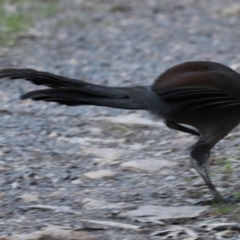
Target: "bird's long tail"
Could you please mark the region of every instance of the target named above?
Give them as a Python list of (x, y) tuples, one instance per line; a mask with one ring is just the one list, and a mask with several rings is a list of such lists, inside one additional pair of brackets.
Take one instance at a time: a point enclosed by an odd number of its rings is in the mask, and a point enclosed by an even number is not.
[(155, 94), (149, 86), (129, 87), (109, 87), (90, 83), (80, 80), (72, 79), (50, 73), (38, 71), (30, 69), (4, 69), (0, 71), (0, 78), (20, 79), (24, 79), (38, 85), (43, 85), (51, 88), (29, 92), (21, 96), (21, 99), (32, 99), (37, 101), (41, 100), (49, 102), (55, 102), (69, 106), (88, 105), (105, 106), (109, 107), (126, 109), (147, 110), (154, 112), (158, 112), (162, 107), (163, 104), (159, 97)]

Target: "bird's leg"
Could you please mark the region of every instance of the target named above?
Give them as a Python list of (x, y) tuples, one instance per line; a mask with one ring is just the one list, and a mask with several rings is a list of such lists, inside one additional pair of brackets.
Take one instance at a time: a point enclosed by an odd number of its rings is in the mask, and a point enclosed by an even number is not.
[(213, 196), (213, 198), (212, 202), (220, 203), (221, 202), (226, 202), (226, 198), (225, 200), (221, 195), (216, 189), (211, 180), (209, 176), (207, 166), (200, 166), (197, 161), (193, 158), (191, 158), (191, 161), (192, 165), (197, 172), (198, 172), (205, 182), (206, 184), (209, 188)]
[(190, 156), (191, 154), (191, 161), (192, 165), (195, 169), (200, 175), (202, 177), (206, 184), (209, 188), (213, 196), (213, 202), (226, 202), (226, 200), (222, 198), (221, 194), (217, 191), (210, 178), (208, 172), (208, 161), (210, 149), (211, 149), (210, 144), (207, 144), (206, 141), (203, 140), (203, 138), (198, 139), (200, 140), (193, 146)]

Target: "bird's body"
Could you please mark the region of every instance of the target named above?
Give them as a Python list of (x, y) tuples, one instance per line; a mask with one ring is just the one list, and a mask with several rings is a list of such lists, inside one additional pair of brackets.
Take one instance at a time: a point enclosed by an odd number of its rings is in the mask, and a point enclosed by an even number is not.
[[(71, 106), (86, 105), (92, 105), (103, 106), (126, 109), (147, 110), (160, 117), (165, 121), (166, 125), (170, 128), (199, 136), (199, 140), (192, 146), (191, 153), (191, 162), (193, 166), (203, 178), (213, 194), (216, 201), (222, 201), (223, 199), (212, 184), (207, 171), (209, 153), (213, 146), (230, 132), (235, 127), (240, 123), (240, 74), (228, 67), (218, 63), (210, 62), (187, 62), (175, 66), (169, 69), (159, 76), (152, 86), (126, 87), (110, 87), (89, 83), (52, 74), (28, 69), (4, 69), (0, 71), (0, 78), (7, 77), (12, 79), (23, 78), (37, 85), (44, 85), (51, 88), (33, 91), (23, 94), (22, 99), (42, 100)], [(190, 125), (195, 129), (185, 126)]]

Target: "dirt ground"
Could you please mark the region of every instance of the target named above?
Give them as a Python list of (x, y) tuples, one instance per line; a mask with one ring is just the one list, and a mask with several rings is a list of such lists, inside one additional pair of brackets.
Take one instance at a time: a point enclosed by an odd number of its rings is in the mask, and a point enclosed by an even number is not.
[[(192, 136), (167, 129), (161, 121), (154, 119), (146, 112), (122, 110), (91, 106), (83, 107), (69, 107), (41, 102), (25, 101), (19, 100), (20, 94), (38, 87), (22, 80), (14, 80), (0, 79), (0, 86), (0, 220), (0, 235), (29, 234), (51, 225), (84, 232), (95, 239), (107, 240), (188, 239), (239, 239), (239, 231), (219, 231), (212, 229), (214, 224), (239, 222), (240, 204), (230, 205), (194, 206), (198, 201), (212, 197), (207, 188), (189, 163), (188, 147), (197, 140)], [(36, 21), (34, 29), (19, 36), (17, 46), (12, 48), (1, 47), (0, 52), (0, 67), (33, 68), (101, 84), (116, 86), (139, 85), (149, 85), (167, 68), (185, 61), (204, 60), (221, 62), (238, 70), (240, 69), (240, 3), (235, 0), (147, 0), (75, 0), (67, 1), (61, 0), (53, 17)], [(211, 178), (222, 193), (240, 196), (239, 173), (240, 164), (239, 127), (214, 148), (212, 155)], [(133, 211), (144, 206), (161, 206), (178, 208), (189, 207), (191, 213), (177, 217), (177, 213), (164, 218), (156, 214), (155, 218), (147, 219), (140, 214), (132, 218)], [(108, 221), (97, 223), (89, 220)], [(121, 227), (119, 223), (129, 224)], [(194, 211), (200, 211), (195, 215)]]

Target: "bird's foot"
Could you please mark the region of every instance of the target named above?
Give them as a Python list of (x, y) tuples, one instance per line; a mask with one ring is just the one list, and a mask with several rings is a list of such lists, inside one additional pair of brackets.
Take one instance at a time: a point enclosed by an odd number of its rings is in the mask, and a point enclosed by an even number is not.
[(231, 195), (232, 196), (222, 197), (221, 195), (217, 195), (219, 196), (215, 197), (212, 199), (201, 200), (194, 204), (197, 205), (205, 205), (222, 204), (234, 204), (240, 202), (240, 198), (235, 198), (235, 197)]

